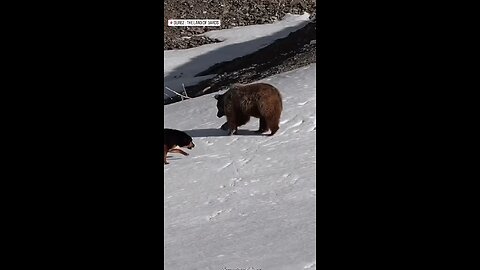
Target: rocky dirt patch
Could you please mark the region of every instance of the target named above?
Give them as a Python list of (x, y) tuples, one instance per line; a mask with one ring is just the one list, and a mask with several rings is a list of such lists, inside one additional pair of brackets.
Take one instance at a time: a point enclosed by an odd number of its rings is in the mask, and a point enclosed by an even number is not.
[[(225, 29), (240, 26), (259, 24), (271, 23), (282, 18), (286, 13), (297, 14), (302, 14), (306, 12), (310, 14), (315, 14), (316, 0), (260, 0), (256, 1), (250, 0), (168, 0), (164, 2), (164, 50), (179, 49), (185, 49), (220, 41), (198, 36), (198, 35), (211, 30)], [(171, 27), (167, 26), (168, 19), (221, 19), (221, 27)]]

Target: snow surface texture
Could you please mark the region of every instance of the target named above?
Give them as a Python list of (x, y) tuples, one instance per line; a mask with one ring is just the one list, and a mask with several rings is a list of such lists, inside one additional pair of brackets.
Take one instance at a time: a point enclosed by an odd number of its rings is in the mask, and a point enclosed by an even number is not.
[[(186, 86), (194, 85), (201, 81), (212, 78), (216, 75), (211, 75), (196, 77), (194, 76), (217, 63), (228, 61), (254, 52), (272, 43), (276, 40), (282, 38), (306, 25), (309, 20), (309, 13), (302, 15), (295, 15), (287, 14), (283, 19), (272, 24), (254, 25), (221, 30), (216, 30), (207, 32), (203, 35), (211, 38), (220, 40), (223, 42), (210, 44), (184, 50), (172, 50), (164, 51), (164, 86), (179, 93), (183, 92), (183, 88), (182, 84)], [(168, 98), (176, 94), (164, 88), (164, 99)]]
[(283, 97), (283, 109), (279, 131), (273, 136), (259, 135), (252, 132), (258, 129), (258, 118), (251, 118), (250, 122), (239, 128), (239, 135), (228, 136), (227, 132), (219, 129), (226, 119), (217, 117), (216, 101), (211, 94), (164, 106), (165, 118), (165, 127), (183, 130), (192, 136), (196, 147), (187, 151), (191, 155), (169, 154), (169, 164), (164, 166), (164, 266), (167, 270), (197, 269), (246, 269), (279, 270), (316, 269), (316, 184), (315, 177), (316, 153), (316, 83), (315, 74), (316, 64), (260, 80), (278, 87)]

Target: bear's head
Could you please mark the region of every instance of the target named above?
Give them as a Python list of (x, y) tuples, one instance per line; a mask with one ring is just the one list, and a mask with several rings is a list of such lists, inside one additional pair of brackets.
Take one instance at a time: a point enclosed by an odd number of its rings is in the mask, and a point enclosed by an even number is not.
[(218, 118), (220, 118), (225, 115), (224, 104), (224, 95), (218, 94), (214, 96), (217, 101), (217, 105), (216, 105), (218, 110), (217, 115)]

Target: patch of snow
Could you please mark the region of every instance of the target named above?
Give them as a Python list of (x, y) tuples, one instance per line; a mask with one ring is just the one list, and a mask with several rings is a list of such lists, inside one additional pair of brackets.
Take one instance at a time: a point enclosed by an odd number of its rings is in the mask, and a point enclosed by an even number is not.
[(168, 270), (243, 268), (248, 269), (316, 269), (316, 182), (315, 178), (316, 152), (316, 92), (315, 63), (308, 66), (260, 80), (278, 87), (282, 95), (284, 108), (281, 118), (280, 128), (274, 136), (254, 135), (252, 131), (258, 129), (259, 120), (253, 117), (248, 124), (239, 128), (239, 135), (226, 136), (226, 131), (218, 129), (225, 121), (225, 117), (217, 118), (216, 101), (211, 94), (164, 106), (165, 118), (165, 127), (183, 130), (192, 136), (196, 147), (187, 151), (191, 155), (169, 154), (169, 164), (164, 166), (164, 266)]

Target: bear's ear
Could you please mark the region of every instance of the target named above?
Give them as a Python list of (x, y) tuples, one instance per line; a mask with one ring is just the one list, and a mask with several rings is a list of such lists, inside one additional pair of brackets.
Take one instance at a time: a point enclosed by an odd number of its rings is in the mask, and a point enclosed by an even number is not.
[(217, 94), (213, 97), (218, 100), (220, 96), (221, 95)]

